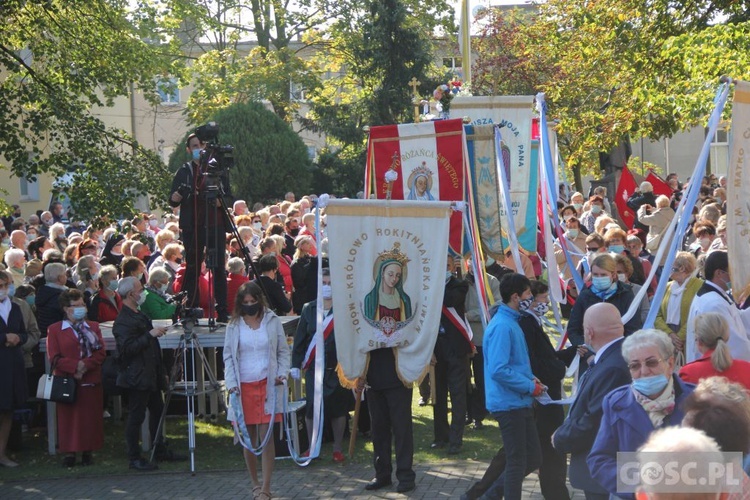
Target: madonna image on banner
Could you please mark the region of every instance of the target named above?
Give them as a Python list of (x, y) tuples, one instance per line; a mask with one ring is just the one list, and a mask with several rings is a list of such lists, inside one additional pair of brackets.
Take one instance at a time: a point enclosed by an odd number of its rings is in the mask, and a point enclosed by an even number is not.
[(367, 352), (381, 348), (396, 349), (397, 371), (401, 380), (408, 384), (420, 378), (429, 363), (439, 327), (440, 312), (443, 298), (451, 211), (449, 202), (426, 201), (332, 200), (326, 208), (329, 243), (329, 255), (338, 359), (345, 378), (352, 380), (364, 374), (367, 366)]

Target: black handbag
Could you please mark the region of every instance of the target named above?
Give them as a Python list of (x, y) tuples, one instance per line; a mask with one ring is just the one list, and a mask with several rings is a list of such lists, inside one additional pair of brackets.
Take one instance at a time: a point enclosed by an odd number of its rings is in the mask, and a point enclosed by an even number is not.
[(38, 383), (36, 396), (37, 398), (58, 403), (66, 403), (71, 404), (75, 402), (77, 385), (76, 380), (71, 376), (65, 376), (53, 375), (56, 364), (60, 356), (58, 355), (53, 360), (49, 372), (41, 376)]

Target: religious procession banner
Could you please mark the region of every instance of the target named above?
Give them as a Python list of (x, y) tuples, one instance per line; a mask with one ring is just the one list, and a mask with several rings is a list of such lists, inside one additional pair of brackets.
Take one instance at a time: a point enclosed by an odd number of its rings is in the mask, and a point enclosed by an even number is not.
[[(453, 119), (419, 123), (372, 127), (369, 134), (365, 185), (367, 191), (377, 199), (428, 201), (464, 201), (465, 177), (465, 144), (462, 119)], [(450, 223), (450, 247), (457, 254), (461, 254), (463, 231), (461, 214), (457, 212), (452, 215)], [(390, 182), (385, 179), (388, 171), (397, 180)]]
[(487, 251), (501, 255), (509, 246), (507, 230), (508, 226), (508, 212), (512, 213), (520, 247), (529, 252), (536, 252), (536, 245), (538, 174), (537, 170), (538, 148), (532, 146), (531, 134), (532, 128), (532, 111), (529, 107), (504, 109), (500, 110), (499, 124), (501, 124), (502, 140), (501, 147), (505, 172), (509, 183), (511, 204), (510, 211), (504, 206), (499, 195), (499, 181), (497, 177), (494, 137), (495, 125), (466, 125), (467, 145), (469, 160), (469, 174), (483, 247)]
[(732, 147), (730, 155), (727, 189), (727, 228), (727, 245), (733, 293), (736, 298), (745, 297), (750, 291), (750, 261), (747, 257), (750, 253), (750, 82), (736, 81), (732, 111)]
[(365, 374), (368, 351), (386, 347), (395, 348), (398, 375), (405, 384), (417, 381), (428, 367), (438, 332), (445, 282), (451, 209), (449, 202), (354, 200), (331, 200), (326, 208), (334, 319), (336, 326), (336, 349), (343, 376), (349, 381)]

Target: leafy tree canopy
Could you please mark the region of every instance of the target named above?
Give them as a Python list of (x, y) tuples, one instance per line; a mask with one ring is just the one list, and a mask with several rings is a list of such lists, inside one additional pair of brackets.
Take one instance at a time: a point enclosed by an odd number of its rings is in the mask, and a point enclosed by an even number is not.
[(33, 179), (42, 172), (60, 176), (69, 170), (77, 172), (68, 188), (74, 212), (82, 218), (133, 213), (134, 196), (156, 190), (166, 178), (164, 167), (155, 154), (144, 149), (123, 131), (108, 127), (98, 117), (97, 108), (111, 106), (116, 98), (129, 95), (137, 88), (153, 103), (157, 98), (155, 77), (166, 74), (177, 64), (168, 47), (155, 37), (156, 11), (143, 1), (134, 13), (126, 0), (49, 0), (42, 2), (10, 0), (0, 3), (0, 9), (4, 22), (0, 35), (0, 131), (0, 151), (5, 167), (18, 177)]

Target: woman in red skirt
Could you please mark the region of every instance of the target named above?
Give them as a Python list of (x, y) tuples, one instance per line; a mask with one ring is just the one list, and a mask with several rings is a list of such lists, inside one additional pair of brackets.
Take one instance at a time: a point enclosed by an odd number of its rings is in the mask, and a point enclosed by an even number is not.
[[(271, 423), (271, 415), (275, 413), (275, 422), (282, 421), (283, 401), (287, 396), (283, 391), (283, 384), (290, 369), (290, 351), (280, 319), (267, 306), (264, 295), (256, 282), (242, 284), (237, 293), (231, 319), (226, 328), (224, 352), (225, 374), (225, 383), (230, 393), (240, 393), (244, 419), (254, 446), (262, 441)], [(256, 456), (249, 450), (243, 449), (245, 461), (253, 483), (253, 498), (267, 500), (271, 498), (270, 485), (275, 456), (274, 440), (272, 436), (262, 451), (262, 482), (258, 480)], [(234, 415), (230, 409), (230, 419)]]
[(76, 289), (69, 289), (60, 294), (60, 303), (65, 313), (65, 319), (50, 326), (47, 335), (47, 353), (51, 364), (55, 366), (55, 375), (72, 376), (78, 381), (76, 400), (73, 404), (57, 403), (57, 418), (59, 442), (59, 451), (65, 454), (63, 465), (70, 468), (76, 464), (76, 452), (82, 452), (82, 465), (89, 465), (93, 463), (92, 452), (101, 448), (104, 440), (103, 421), (103, 396), (101, 368), (106, 356), (102, 335), (97, 322), (85, 320), (87, 310), (82, 292)]

